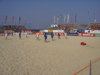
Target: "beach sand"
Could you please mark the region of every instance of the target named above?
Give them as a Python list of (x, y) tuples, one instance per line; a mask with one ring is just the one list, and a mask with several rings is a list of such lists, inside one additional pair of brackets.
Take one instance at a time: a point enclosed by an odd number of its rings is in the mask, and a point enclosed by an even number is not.
[[(61, 39), (58, 39), (56, 35), (54, 38), (54, 40), (53, 42), (50, 36), (48, 36), (48, 42), (44, 42), (44, 37), (42, 36), (40, 36), (40, 40), (37, 40), (35, 35), (29, 35), (27, 39), (24, 34), (21, 39), (16, 35), (13, 36), (9, 36), (7, 40), (2, 36), (0, 36), (0, 75), (72, 75), (79, 70), (89, 64), (90, 60), (93, 61), (99, 58), (100, 58), (100, 37), (86, 37), (72, 36), (68, 36), (66, 40), (64, 36), (61, 36)], [(99, 75), (100, 75), (100, 71), (99, 73), (100, 67), (100, 62), (97, 62), (97, 65), (96, 62), (93, 66), (95, 66), (95, 68), (94, 68), (96, 71), (92, 73), (94, 73), (94, 75)], [(79, 75), (89, 75), (89, 68), (86, 69), (78, 74)], [(86, 42), (87, 45), (84, 46), (80, 45), (80, 42)], [(98, 73), (96, 74), (95, 73), (95, 72)], [(94, 65), (96, 64), (96, 66)]]

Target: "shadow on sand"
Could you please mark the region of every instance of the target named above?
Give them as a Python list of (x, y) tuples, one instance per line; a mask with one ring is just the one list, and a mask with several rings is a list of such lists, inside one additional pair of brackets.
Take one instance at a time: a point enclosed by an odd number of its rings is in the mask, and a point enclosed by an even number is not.
[(52, 39), (52, 41), (56, 41), (56, 39)]
[(49, 43), (51, 41), (44, 41), (45, 43)]
[(39, 41), (43, 39), (35, 39)]

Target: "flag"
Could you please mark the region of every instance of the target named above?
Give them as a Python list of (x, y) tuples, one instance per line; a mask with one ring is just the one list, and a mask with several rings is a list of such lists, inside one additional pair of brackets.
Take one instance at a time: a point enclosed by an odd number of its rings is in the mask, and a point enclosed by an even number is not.
[(56, 23), (55, 19), (56, 17), (54, 15), (54, 25)]
[(59, 24), (59, 16), (57, 16), (57, 24)]
[(75, 14), (75, 23), (76, 25), (77, 18), (77, 14)]
[(94, 23), (96, 23), (96, 19), (94, 19)]
[(21, 17), (19, 15), (19, 25), (21, 22)]
[(65, 14), (64, 17), (64, 23), (65, 25), (66, 16)]
[(60, 25), (62, 22), (62, 16), (60, 16)]
[(7, 24), (7, 16), (5, 16), (5, 24)]
[(71, 25), (72, 23), (72, 13), (71, 15)]
[(14, 23), (14, 16), (12, 16), (12, 26)]
[(69, 13), (67, 16), (67, 25), (69, 22)]
[(94, 12), (94, 23), (96, 23), (95, 13), (95, 9)]
[(89, 23), (90, 25), (91, 20), (89, 10), (88, 13)]

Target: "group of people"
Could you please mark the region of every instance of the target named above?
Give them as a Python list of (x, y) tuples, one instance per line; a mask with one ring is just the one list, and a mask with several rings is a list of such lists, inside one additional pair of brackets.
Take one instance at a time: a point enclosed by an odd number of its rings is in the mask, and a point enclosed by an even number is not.
[[(46, 43), (47, 40), (47, 33), (44, 33), (44, 37)], [(54, 40), (53, 37), (54, 39), (54, 34), (52, 32), (51, 35), (52, 40)], [(59, 32), (58, 34), (58, 39), (60, 39), (60, 35), (61, 36)], [(64, 34), (66, 39), (67, 39), (67, 33)]]
[[(44, 33), (44, 39), (46, 43), (47, 41), (47, 33)], [(39, 33), (37, 31), (36, 36), (37, 40), (39, 40)], [(52, 32), (51, 35), (51, 39), (54, 40), (53, 37), (54, 39), (54, 34)], [(5, 33), (5, 39), (7, 39), (8, 35), (9, 34)], [(19, 32), (19, 39), (21, 39), (21, 32)], [(25, 33), (26, 39), (28, 36), (28, 32)], [(61, 36), (59, 32), (58, 34), (58, 39), (60, 39), (60, 35)], [(67, 33), (64, 33), (65, 37), (66, 39), (67, 37)]]
[[(6, 32), (5, 33), (5, 39), (7, 39), (9, 34)], [(18, 35), (19, 35), (19, 39), (21, 39), (21, 32), (19, 32)], [(28, 36), (28, 32), (25, 33), (26, 39)], [(13, 37), (14, 33), (12, 32), (13, 33), (9, 33), (12, 34)]]

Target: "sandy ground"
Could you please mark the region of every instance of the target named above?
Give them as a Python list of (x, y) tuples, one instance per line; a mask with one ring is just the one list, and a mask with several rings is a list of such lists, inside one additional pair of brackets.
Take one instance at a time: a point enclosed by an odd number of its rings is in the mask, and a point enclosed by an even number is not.
[[(29, 35), (27, 39), (23, 34), (22, 39), (21, 39), (16, 35), (14, 36), (9, 36), (7, 40), (2, 36), (0, 36), (0, 75), (72, 75), (79, 70), (88, 64), (89, 64), (90, 60), (93, 61), (96, 59), (100, 58), (100, 37), (86, 37), (72, 36), (68, 36), (68, 37), (66, 40), (62, 35), (61, 39), (58, 39), (55, 35), (54, 41), (51, 40), (50, 36), (48, 36), (48, 42), (44, 42), (44, 40), (43, 36), (40, 36), (40, 40), (37, 40), (35, 36), (36, 35)], [(96, 70), (94, 75), (100, 75), (100, 71), (99, 73), (100, 67), (100, 62), (97, 62), (97, 65), (96, 62), (93, 66), (96, 68), (91, 67)], [(78, 74), (79, 75), (89, 75), (89, 69), (87, 69)], [(83, 41), (87, 43), (87, 45), (85, 46), (81, 46), (79, 43)]]

